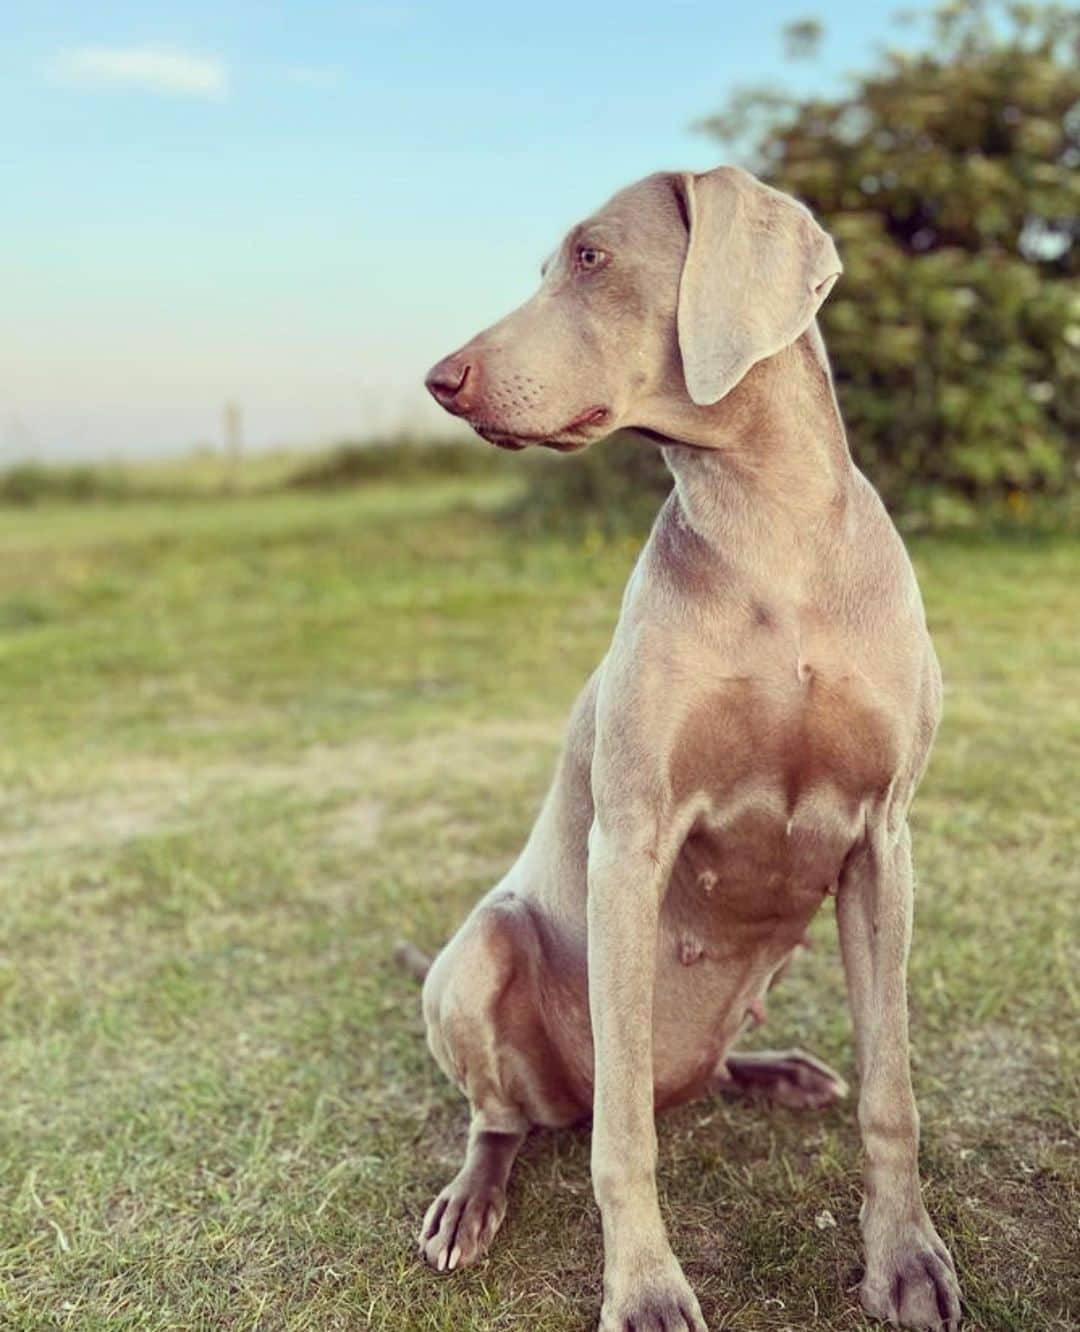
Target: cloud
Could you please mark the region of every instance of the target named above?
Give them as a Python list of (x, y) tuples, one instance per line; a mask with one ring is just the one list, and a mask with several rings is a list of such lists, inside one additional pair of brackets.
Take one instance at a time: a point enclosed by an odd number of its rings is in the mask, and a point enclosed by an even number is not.
[(224, 63), (216, 58), (201, 56), (178, 50), (152, 46), (123, 47), (87, 46), (61, 52), (49, 67), (49, 73), (55, 80), (71, 85), (90, 88), (130, 87), (197, 97), (219, 97), (228, 89), (228, 72)]
[(315, 67), (292, 67), (282, 70), (282, 76), (285, 82), (296, 86), (318, 91), (330, 91), (340, 86), (342, 79), (339, 71), (331, 68)]

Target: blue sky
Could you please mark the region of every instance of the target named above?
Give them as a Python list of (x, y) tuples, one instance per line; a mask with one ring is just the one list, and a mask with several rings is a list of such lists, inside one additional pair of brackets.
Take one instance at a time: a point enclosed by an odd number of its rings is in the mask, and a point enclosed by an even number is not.
[[(830, 3), (613, 3), (318, 3), (61, 3), (5, 6), (0, 21), (0, 121), (5, 131), (0, 246), (0, 458), (153, 455), (218, 440), (223, 402), (240, 401), (251, 445), (303, 444), (434, 420), (420, 384), (426, 366), (528, 295), (542, 260), (566, 227), (628, 181), (660, 168), (704, 169), (719, 160), (717, 147), (689, 128), (740, 83), (775, 82), (799, 88), (835, 86), (845, 72), (865, 66), (878, 43), (896, 38), (886, 10), (849, 0)], [(828, 36), (814, 65), (785, 61), (779, 29), (809, 13), (824, 18)]]

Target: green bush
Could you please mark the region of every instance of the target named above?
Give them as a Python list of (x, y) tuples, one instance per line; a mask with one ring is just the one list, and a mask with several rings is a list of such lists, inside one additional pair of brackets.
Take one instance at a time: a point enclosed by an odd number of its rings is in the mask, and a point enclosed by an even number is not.
[(382, 480), (492, 473), (507, 465), (506, 456), (471, 435), (449, 440), (432, 440), (417, 436), (404, 435), (371, 441), (344, 442), (295, 470), (285, 483), (288, 488), (307, 489), (333, 489)]
[(525, 490), (507, 510), (505, 515), (525, 527), (585, 529), (594, 528), (610, 534), (647, 527), (654, 516), (660, 499), (671, 486), (671, 477), (654, 442), (631, 431), (623, 431), (579, 453), (565, 455), (536, 451), (520, 455), (519, 468), (527, 469)]
[(27, 506), (48, 500), (62, 500), (80, 502), (94, 500), (124, 498), (127, 494), (127, 487), (123, 478), (108, 469), (89, 465), (48, 466), (33, 462), (22, 462), (0, 472), (0, 505)]

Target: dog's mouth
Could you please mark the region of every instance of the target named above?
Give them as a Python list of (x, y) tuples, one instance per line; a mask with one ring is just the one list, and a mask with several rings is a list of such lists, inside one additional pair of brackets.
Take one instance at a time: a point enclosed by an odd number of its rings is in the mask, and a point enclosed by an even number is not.
[(497, 447), (510, 451), (520, 451), (533, 444), (566, 453), (578, 451), (590, 442), (596, 428), (605, 424), (611, 415), (609, 409), (602, 406), (592, 406), (576, 416), (557, 432), (550, 434), (511, 432), (483, 420), (469, 422), (475, 432)]

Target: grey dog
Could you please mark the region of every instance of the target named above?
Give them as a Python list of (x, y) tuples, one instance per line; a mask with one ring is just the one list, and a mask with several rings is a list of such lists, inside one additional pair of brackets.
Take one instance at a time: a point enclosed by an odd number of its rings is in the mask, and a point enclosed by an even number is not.
[(841, 1078), (802, 1052), (740, 1054), (732, 1049), (824, 899), (833, 893), (854, 1027), (865, 1165), (863, 1309), (909, 1328), (957, 1327), (961, 1311), (954, 1265), (923, 1204), (918, 1166), (918, 1117), (911, 1085), (905, 972), (911, 936), (913, 881), (908, 811), (940, 718), (941, 680), (912, 566), (876, 492), (852, 463), (815, 314), (842, 270), (833, 242), (802, 205), (733, 167), (700, 174), (658, 173), (623, 191), (564, 238), (532, 299), (434, 367), (426, 383), (440, 404), (500, 447), (576, 450), (622, 426), (640, 429), (660, 445), (675, 482), (628, 583), (612, 645), (576, 702), (553, 784), (520, 858), (474, 910), (430, 968), (422, 996), (430, 1047), (470, 1102), (472, 1118), (465, 1164), (429, 1208), (419, 1238), (423, 1254), (440, 1272), (466, 1266), (486, 1251), (505, 1214), (508, 1173), (530, 1126), (563, 1126), (592, 1115), (592, 1177), (604, 1231), (603, 1332), (703, 1332), (703, 1316), (668, 1242), (657, 1202), (655, 1111), (714, 1087), (758, 1089), (787, 1104), (817, 1107), (846, 1093)]

